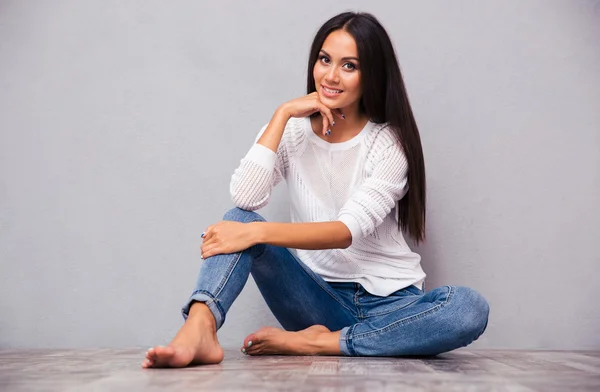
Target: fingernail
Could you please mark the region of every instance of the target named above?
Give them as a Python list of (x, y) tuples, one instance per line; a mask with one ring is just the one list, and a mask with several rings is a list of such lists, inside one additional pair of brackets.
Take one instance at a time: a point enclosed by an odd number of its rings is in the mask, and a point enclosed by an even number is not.
[(246, 352), (245, 348), (242, 348), (241, 351), (242, 353), (246, 354)]
[(204, 259), (202, 255), (199, 256), (201, 257), (199, 258)]
[(202, 239), (205, 235), (205, 232), (204, 231), (201, 235)]
[(332, 124), (332, 126), (335, 126), (335, 121), (333, 121)]
[(341, 116), (344, 120), (345, 119), (345, 115), (343, 114), (341, 114)]
[(327, 136), (331, 134), (331, 130), (328, 130), (326, 133)]
[(252, 344), (252, 341), (249, 341), (247, 345), (248, 348), (250, 348)]

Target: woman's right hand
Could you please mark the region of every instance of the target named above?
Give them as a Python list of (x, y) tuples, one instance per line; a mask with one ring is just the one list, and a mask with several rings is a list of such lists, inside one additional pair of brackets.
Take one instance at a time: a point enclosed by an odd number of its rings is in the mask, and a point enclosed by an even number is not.
[(331, 126), (335, 125), (334, 114), (342, 119), (340, 109), (331, 109), (324, 105), (320, 100), (317, 92), (312, 93), (289, 101), (281, 105), (281, 109), (290, 117), (306, 117), (318, 111), (322, 114), (323, 126), (322, 131), (323, 135), (326, 135)]

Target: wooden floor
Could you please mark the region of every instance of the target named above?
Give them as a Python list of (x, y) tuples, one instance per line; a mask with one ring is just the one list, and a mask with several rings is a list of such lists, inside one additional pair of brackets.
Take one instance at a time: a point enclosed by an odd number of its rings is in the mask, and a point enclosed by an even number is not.
[(116, 350), (102, 349), (98, 350), (0, 350), (0, 391), (232, 391), (386, 391), (410, 390), (415, 391), (600, 391), (600, 351), (539, 351), (475, 350), (461, 349), (432, 358), (359, 358), (337, 357), (294, 357), (278, 356), (256, 357), (245, 356), (237, 350), (226, 350), (225, 360), (222, 364), (173, 370), (163, 369), (140, 369), (145, 349), (132, 349)]

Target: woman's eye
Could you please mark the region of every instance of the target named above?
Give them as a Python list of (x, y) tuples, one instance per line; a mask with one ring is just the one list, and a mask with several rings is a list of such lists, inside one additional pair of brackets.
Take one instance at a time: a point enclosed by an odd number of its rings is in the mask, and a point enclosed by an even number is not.
[[(350, 63), (345, 63), (343, 66), (344, 68), (345, 66), (347, 70), (354, 70), (358, 68), (354, 65), (355, 64), (348, 62)], [(322, 62), (326, 64), (329, 64), (330, 62), (329, 58), (325, 56), (320, 56), (319, 59)], [(349, 67), (346, 67), (347, 65)]]

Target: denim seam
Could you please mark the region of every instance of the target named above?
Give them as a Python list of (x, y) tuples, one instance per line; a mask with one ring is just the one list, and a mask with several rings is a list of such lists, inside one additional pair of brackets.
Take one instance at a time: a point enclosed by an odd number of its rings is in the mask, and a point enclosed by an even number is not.
[(408, 323), (438, 311), (447, 304), (448, 304), (454, 294), (454, 290), (452, 286), (445, 286), (449, 288), (449, 293), (447, 299), (442, 303), (432, 308), (417, 314), (405, 318), (394, 322), (382, 328), (372, 331), (366, 332), (353, 336), (354, 340), (370, 337), (379, 333), (386, 332), (397, 327)]
[(239, 252), (238, 256), (235, 261), (227, 271), (225, 278), (223, 279), (217, 288), (214, 296), (216, 301), (218, 296), (219, 295), (224, 287), (227, 283), (233, 271), (238, 264), (239, 260), (244, 252), (244, 251), (240, 252)]
[(366, 318), (371, 317), (379, 316), (388, 314), (407, 307), (418, 301), (419, 298), (418, 298), (413, 301), (400, 307), (398, 307), (388, 311), (384, 311), (379, 313), (368, 314)]
[(220, 314), (223, 321), (225, 320), (225, 312), (224, 310), (219, 303), (217, 299), (214, 295), (209, 292), (205, 290), (195, 290), (192, 295), (191, 297), (192, 297), (197, 294), (204, 294), (208, 296), (208, 297), (212, 299), (210, 301), (206, 301), (206, 305), (210, 307), (209, 304), (214, 304), (218, 310)]
[(339, 337), (340, 352), (344, 355), (350, 355), (347, 343), (347, 333), (350, 328), (348, 325), (340, 330), (340, 339)]
[(357, 324), (352, 324), (354, 325), (349, 326), (347, 331), (346, 336), (343, 337), (344, 342), (345, 340), (345, 345), (349, 352), (351, 356), (355, 356), (357, 355), (355, 349), (354, 351), (353, 342), (353, 338), (354, 340), (353, 333), (355, 328)]

